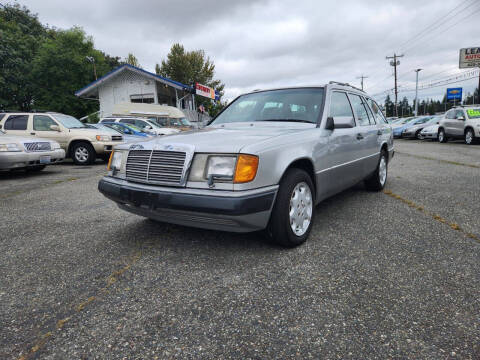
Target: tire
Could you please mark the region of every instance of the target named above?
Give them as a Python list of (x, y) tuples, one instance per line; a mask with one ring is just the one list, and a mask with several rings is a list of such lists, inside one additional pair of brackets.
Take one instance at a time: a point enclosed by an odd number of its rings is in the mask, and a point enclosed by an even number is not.
[(78, 142), (73, 145), (71, 155), (73, 162), (77, 165), (87, 165), (91, 164), (95, 161), (96, 157), (95, 151), (93, 147), (90, 143), (86, 142)]
[(26, 170), (30, 172), (37, 172), (41, 171), (46, 168), (46, 165), (38, 165), (36, 166), (28, 167)]
[(388, 155), (386, 151), (382, 150), (378, 164), (376, 169), (372, 175), (366, 179), (364, 181), (367, 190), (372, 191), (379, 191), (383, 190), (387, 180), (388, 174)]
[(438, 132), (437, 138), (440, 143), (446, 143), (448, 140), (444, 130), (442, 129), (441, 128)]
[(419, 140), (423, 140), (422, 136), (421, 135), (421, 130), (418, 130), (415, 135), (416, 139)]
[(474, 133), (472, 129), (468, 128), (465, 132), (465, 143), (468, 145), (472, 145), (476, 143), (475, 137)]
[[(280, 183), (279, 189), (266, 231), (268, 236), (271, 241), (279, 245), (290, 248), (300, 245), (306, 241), (310, 233), (314, 219), (315, 211), (315, 192), (311, 177), (303, 169), (292, 168), (285, 174)], [(304, 224), (295, 226), (297, 220), (301, 220)], [(291, 212), (295, 205), (297, 205), (298, 212)], [(293, 227), (296, 227), (295, 232)]]

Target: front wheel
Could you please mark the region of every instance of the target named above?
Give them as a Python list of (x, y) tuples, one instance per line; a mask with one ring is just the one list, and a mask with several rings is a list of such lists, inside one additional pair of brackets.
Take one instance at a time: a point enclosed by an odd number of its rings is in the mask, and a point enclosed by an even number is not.
[(421, 134), (421, 130), (418, 130), (416, 133), (416, 139), (421, 140), (423, 140), (423, 136)]
[(315, 212), (315, 196), (313, 183), (311, 177), (304, 170), (293, 168), (288, 171), (281, 180), (279, 189), (267, 229), (267, 234), (270, 239), (281, 246), (290, 247), (294, 247), (304, 243), (307, 239), (311, 230)]
[(442, 129), (440, 129), (438, 133), (438, 136), (437, 137), (439, 142), (442, 143), (446, 143), (447, 141), (447, 137), (444, 130)]
[(364, 182), (367, 190), (374, 191), (378, 191), (383, 190), (387, 180), (388, 170), (388, 157), (387, 153), (384, 149), (381, 153), (379, 161), (376, 169), (374, 173), (368, 178)]
[(92, 163), (95, 161), (96, 155), (95, 151), (93, 147), (90, 143), (84, 142), (80, 142), (73, 145), (72, 151), (72, 159), (76, 165), (87, 165)]
[(475, 138), (474, 133), (472, 129), (467, 129), (465, 133), (465, 142), (467, 145), (471, 145), (474, 144), (475, 140)]

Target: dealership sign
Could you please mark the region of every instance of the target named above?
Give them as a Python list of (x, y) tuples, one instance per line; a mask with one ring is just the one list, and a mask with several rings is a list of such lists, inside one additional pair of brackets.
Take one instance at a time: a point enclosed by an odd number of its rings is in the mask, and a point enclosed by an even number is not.
[(480, 47), (474, 47), (470, 48), (466, 48), (460, 49), (459, 66), (459, 68), (463, 68), (480, 67)]
[(462, 88), (447, 88), (447, 100), (462, 100)]
[(203, 85), (198, 83), (195, 83), (195, 94), (198, 95), (209, 98), (213, 100), (215, 100), (216, 96), (215, 91), (214, 89)]

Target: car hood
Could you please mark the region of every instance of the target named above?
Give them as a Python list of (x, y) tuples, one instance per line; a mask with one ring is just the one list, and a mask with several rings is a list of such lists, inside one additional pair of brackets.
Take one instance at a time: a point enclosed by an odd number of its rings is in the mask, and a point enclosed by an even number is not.
[(75, 133), (79, 133), (83, 135), (94, 137), (97, 135), (106, 135), (110, 136), (113, 134), (110, 132), (105, 130), (93, 128), (72, 128), (67, 130), (71, 133), (73, 132)]
[(33, 137), (14, 135), (0, 135), (0, 144), (13, 143), (21, 143), (19, 144), (34, 142), (47, 142), (54, 143), (56, 142), (49, 139), (48, 139), (36, 137), (31, 136)]
[[(263, 124), (247, 123), (237, 124), (225, 124), (224, 126), (208, 127), (198, 130), (188, 131), (164, 137), (159, 137), (141, 143), (146, 149), (161, 145), (188, 144), (193, 146), (196, 152), (235, 153), (241, 152), (242, 148), (252, 144), (257, 144), (274, 137), (305, 131), (311, 131), (314, 125), (302, 123), (294, 123), (289, 126), (284, 124), (262, 123)], [(128, 148), (128, 145), (116, 147), (119, 148)]]

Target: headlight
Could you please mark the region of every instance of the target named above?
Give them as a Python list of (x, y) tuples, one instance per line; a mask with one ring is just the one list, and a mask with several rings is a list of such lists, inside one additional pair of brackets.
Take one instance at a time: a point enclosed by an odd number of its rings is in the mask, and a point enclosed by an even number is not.
[(55, 142), (52, 142), (51, 144), (51, 148), (52, 150), (56, 150), (61, 148), (59, 143)]
[(196, 154), (190, 172), (189, 181), (210, 181), (209, 182), (219, 181), (239, 183), (243, 183), (251, 181), (255, 178), (258, 167), (258, 157), (253, 155), (239, 154), (241, 155), (220, 155)]
[(22, 151), (18, 144), (14, 143), (10, 143), (8, 144), (0, 144), (0, 152), (18, 152)]
[(104, 135), (97, 135), (96, 137), (97, 141), (110, 141), (110, 136)]
[(110, 175), (114, 175), (120, 172), (123, 172), (123, 167), (124, 151), (116, 151), (114, 150), (110, 156), (110, 157), (107, 169), (108, 170)]

